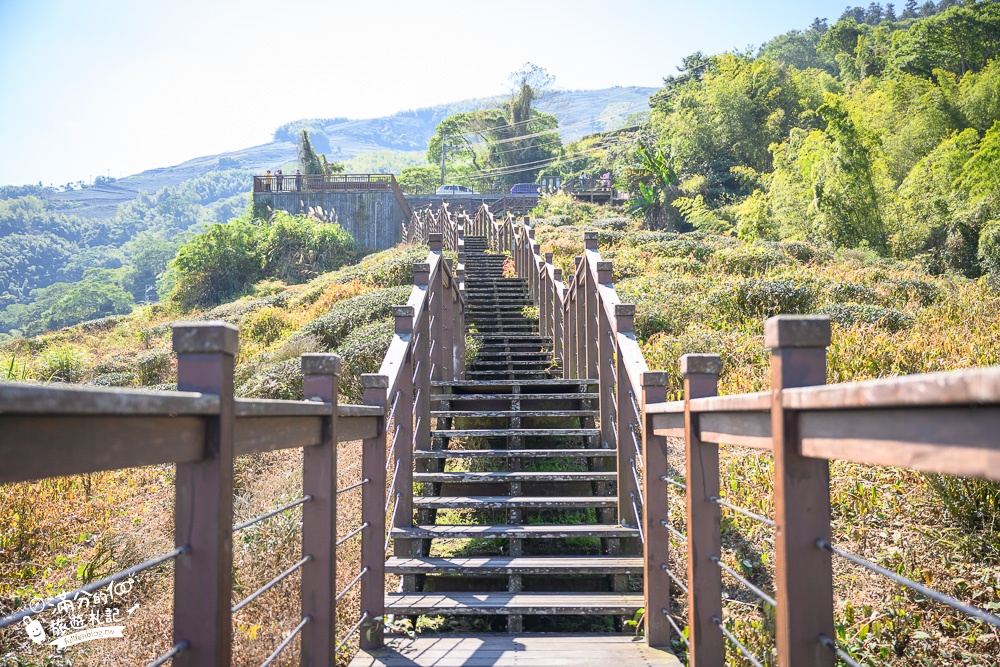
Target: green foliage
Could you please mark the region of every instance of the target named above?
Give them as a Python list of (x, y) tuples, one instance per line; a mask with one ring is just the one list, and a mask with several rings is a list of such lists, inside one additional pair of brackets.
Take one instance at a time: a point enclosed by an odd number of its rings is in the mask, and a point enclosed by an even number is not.
[(293, 330), (294, 326), (287, 316), (286, 310), (275, 306), (271, 306), (256, 311), (243, 318), (240, 328), (241, 337), (245, 337), (250, 340), (265, 345), (270, 345), (280, 339)]
[(300, 283), (323, 272), (336, 269), (354, 257), (354, 240), (338, 225), (315, 220), (303, 215), (294, 216), (278, 211), (266, 223), (246, 217), (238, 218), (225, 225), (214, 225), (181, 247), (169, 265), (175, 282), (169, 298), (184, 309), (212, 305), (248, 293), (253, 285), (266, 278), (274, 278), (292, 283)]
[(913, 323), (913, 318), (901, 312), (897, 309), (868, 304), (838, 304), (829, 305), (819, 309), (818, 313), (828, 315), (832, 322), (845, 326), (863, 323), (877, 326), (894, 333), (910, 328)]
[(305, 336), (317, 338), (325, 349), (335, 349), (351, 332), (359, 327), (391, 316), (391, 306), (406, 303), (412, 288), (404, 285), (374, 291), (340, 301), (326, 314), (301, 327), (295, 334), (296, 338)]
[(814, 286), (789, 280), (748, 279), (738, 283), (731, 288), (716, 292), (714, 299), (722, 313), (737, 320), (746, 319), (755, 320), (761, 323), (767, 318), (780, 314), (810, 313), (818, 295)]
[(47, 380), (63, 382), (79, 382), (87, 368), (89, 361), (86, 351), (77, 346), (67, 344), (48, 349), (39, 359), (39, 373), (41, 377)]
[(985, 542), (969, 540), (963, 544), (967, 547), (973, 547), (974, 556), (987, 557), (994, 562), (1000, 559), (1000, 497), (1000, 483), (985, 480), (939, 475), (929, 475), (928, 480), (937, 498), (959, 528), (970, 536), (974, 535)]
[(440, 169), (433, 166), (422, 165), (418, 166), (409, 166), (405, 167), (401, 170), (397, 179), (399, 185), (403, 192), (407, 194), (430, 194), (435, 192), (439, 184), (440, 174)]
[(336, 351), (344, 361), (339, 387), (342, 402), (360, 404), (363, 398), (363, 392), (360, 382), (360, 374), (377, 372), (392, 339), (394, 327), (392, 319), (382, 319), (353, 329), (342, 341)]

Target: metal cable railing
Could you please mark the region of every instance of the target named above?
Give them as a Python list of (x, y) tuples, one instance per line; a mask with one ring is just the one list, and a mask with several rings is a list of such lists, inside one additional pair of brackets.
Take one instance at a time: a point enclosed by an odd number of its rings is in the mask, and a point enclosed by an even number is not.
[(354, 489), (359, 488), (371, 481), (369, 478), (364, 478), (363, 480), (337, 490), (336, 494), (339, 495), (346, 492)]
[(863, 667), (863, 665), (855, 660), (847, 653), (838, 646), (835, 641), (824, 635), (820, 635), (819, 640), (822, 645), (829, 649), (842, 661), (850, 667)]
[(146, 667), (159, 667), (169, 661), (174, 657), (190, 647), (190, 643), (187, 639), (177, 643), (168, 650), (146, 665)]
[(674, 583), (686, 594), (688, 593), (688, 586), (680, 579), (679, 579), (667, 565), (661, 562), (660, 566), (667, 574)]
[(816, 546), (822, 549), (885, 577), (903, 586), (911, 589), (931, 599), (949, 606), (967, 615), (994, 626), (1000, 628), (1000, 617), (989, 613), (977, 607), (962, 602), (945, 594), (930, 588), (910, 579), (897, 574), (872, 562), (844, 551), (837, 549), (824, 540), (816, 540)]
[(237, 525), (233, 527), (233, 532), (237, 532), (256, 524), (283, 512), (310, 501), (314, 498), (310, 494), (288, 504)]
[(772, 527), (776, 526), (775, 525), (774, 521), (768, 518), (737, 506), (729, 503), (714, 495), (709, 497), (710, 501), (719, 505), (727, 508), (749, 518), (756, 520)]
[(312, 615), (306, 615), (300, 622), (291, 632), (288, 637), (283, 640), (269, 657), (262, 663), (261, 667), (267, 667), (273, 663), (278, 656), (312, 619)]
[(369, 572), (369, 567), (366, 566), (361, 570), (357, 576), (353, 578), (341, 592), (336, 595), (335, 602), (339, 602), (361, 581), (362, 577)]
[(343, 647), (356, 632), (358, 631), (369, 615), (366, 610), (362, 615), (357, 623), (349, 630), (341, 641), (337, 645), (335, 649), (335, 654), (339, 653)]
[(730, 568), (716, 556), (712, 555), (708, 559), (717, 565), (735, 579), (742, 584), (761, 599), (773, 607), (777, 606), (775, 599), (768, 595), (734, 570)]
[(636, 468), (636, 463), (634, 458), (630, 457), (629, 460), (631, 471), (639, 502), (639, 504), (645, 506), (644, 498), (641, 490), (642, 486), (640, 481), (638, 472)]
[(661, 611), (664, 615), (668, 621), (668, 622), (677, 634), (679, 638), (683, 641), (686, 646), (690, 646), (689, 641), (685, 635), (684, 635), (683, 631), (665, 608), (661, 609)]
[(344, 537), (337, 541), (335, 546), (339, 547), (350, 539), (361, 533), (362, 531), (370, 525), (369, 522), (364, 522), (362, 525), (346, 534)]
[(763, 667), (762, 663), (726, 628), (721, 620), (717, 616), (713, 616), (711, 620), (717, 625), (723, 634), (754, 667)]
[(675, 528), (668, 522), (665, 520), (661, 520), (661, 524), (673, 535), (680, 541), (683, 543), (687, 543), (687, 536)]
[(686, 491), (686, 486), (685, 484), (669, 478), (665, 475), (661, 475), (660, 478), (661, 480), (682, 490)]
[(166, 553), (68, 592), (59, 596), (40, 601), (37, 609), (32, 606), (15, 613), (0, 620), (0, 629), (21, 621), (27, 617), (38, 614), (46, 610), (57, 606), (61, 601), (84, 593), (89, 594), (114, 582), (134, 575), (177, 557), (190, 551), (190, 546), (185, 545)]
[(636, 519), (636, 527), (639, 533), (641, 543), (645, 543), (645, 538), (642, 527), (643, 523), (640, 513), (636, 504), (636, 500), (635, 493), (630, 491), (631, 503), (635, 519)]
[(242, 609), (255, 599), (272, 588), (299, 569), (308, 562), (313, 560), (313, 556), (310, 553), (263, 586), (252, 593), (246, 598), (231, 608), (231, 612), (235, 613)]

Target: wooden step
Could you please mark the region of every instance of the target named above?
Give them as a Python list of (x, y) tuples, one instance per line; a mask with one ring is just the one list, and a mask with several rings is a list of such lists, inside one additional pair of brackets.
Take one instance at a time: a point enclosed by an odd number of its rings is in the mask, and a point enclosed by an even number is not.
[(432, 381), (431, 385), (435, 387), (498, 387), (521, 386), (564, 386), (568, 387), (593, 386), (598, 384), (597, 379), (566, 379), (552, 378), (554, 379), (509, 381), (495, 380), (466, 380)]
[(585, 634), (519, 633), (435, 634), (429, 636), (422, 634), (415, 637), (387, 635), (384, 648), (358, 651), (349, 667), (652, 667), (681, 667), (682, 663), (667, 649), (650, 647), (642, 640), (629, 634)]
[(526, 525), (499, 525), (467, 524), (465, 525), (426, 525), (391, 529), (394, 537), (401, 539), (453, 539), (486, 538), (543, 539), (559, 539), (579, 537), (624, 538), (639, 537), (639, 530), (614, 524), (581, 524), (559, 525), (532, 524)]
[(577, 448), (555, 449), (487, 449), (465, 450), (442, 450), (414, 451), (413, 455), (417, 459), (458, 459), (481, 458), (608, 458), (616, 456), (616, 449)]
[(413, 482), (448, 483), (464, 483), (487, 482), (501, 483), (518, 482), (578, 482), (601, 481), (616, 481), (616, 472), (594, 472), (590, 471), (558, 472), (497, 471), (496, 471), (488, 472), (422, 472), (413, 473)]
[(520, 593), (498, 592), (470, 593), (465, 592), (430, 594), (420, 593), (386, 593), (385, 598), (385, 612), (400, 615), (438, 614), (447, 615), (468, 615), (481, 614), (504, 615), (632, 615), (644, 605), (644, 594), (612, 593)]
[(466, 437), (505, 437), (514, 435), (529, 436), (545, 436), (576, 437), (597, 436), (601, 433), (600, 429), (592, 428), (551, 429), (537, 428), (500, 428), (498, 429), (449, 429), (435, 430), (431, 432), (432, 437), (445, 437), (449, 438)]
[(499, 400), (508, 401), (512, 400), (547, 401), (563, 401), (596, 400), (599, 395), (595, 393), (540, 393), (536, 394), (530, 393), (517, 394), (505, 393), (490, 394), (486, 393), (464, 394), (444, 394), (432, 393), (430, 401), (481, 400)]
[(596, 417), (600, 412), (596, 410), (444, 410), (444, 411), (431, 411), (431, 417), (492, 418), (529, 417)]
[(499, 575), (519, 574), (528, 575), (559, 575), (640, 574), (643, 569), (643, 559), (639, 557), (584, 556), (518, 557), (486, 556), (480, 557), (438, 558), (432, 557), (391, 557), (386, 560), (385, 568), (387, 573), (398, 574), (454, 574)]
[(613, 508), (617, 506), (617, 497), (580, 496), (415, 496), (412, 501), (415, 509), (469, 508), (478, 509), (531, 508), (540, 509), (575, 509), (598, 508)]
[(472, 365), (478, 367), (507, 367), (505, 366), (522, 367), (531, 366), (538, 367), (540, 366), (543, 370), (549, 366), (546, 360), (499, 360), (495, 361), (491, 360), (477, 360), (473, 361)]

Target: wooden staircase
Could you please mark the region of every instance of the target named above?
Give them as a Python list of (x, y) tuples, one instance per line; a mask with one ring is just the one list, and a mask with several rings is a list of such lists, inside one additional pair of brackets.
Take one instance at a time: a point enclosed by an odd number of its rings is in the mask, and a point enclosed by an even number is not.
[[(600, 441), (598, 397), (593, 379), (564, 380), (549, 337), (539, 335), (537, 320), (524, 311), (531, 303), (526, 280), (502, 275), (506, 256), (488, 253), (486, 238), (466, 237), (467, 332), (483, 342), (462, 380), (431, 383), (432, 449), (415, 452), (414, 526), (393, 528), (395, 555), (386, 561), (386, 572), (401, 576), (400, 592), (386, 594), (385, 611), (398, 617), (428, 615), (476, 617), (475, 629), (505, 632), (604, 630), (621, 629), (620, 618), (633, 615), (643, 604), (643, 593), (629, 581), (641, 581), (643, 562), (637, 552), (639, 531), (619, 525), (613, 449)], [(561, 617), (596, 616), (583, 623)]]

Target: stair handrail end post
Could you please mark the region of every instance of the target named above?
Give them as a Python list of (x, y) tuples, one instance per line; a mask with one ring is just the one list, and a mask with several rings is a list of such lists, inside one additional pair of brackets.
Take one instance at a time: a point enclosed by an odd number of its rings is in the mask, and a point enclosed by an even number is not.
[(363, 650), (378, 648), (383, 645), (384, 624), (385, 552), (384, 544), (386, 519), (385, 502), (386, 474), (385, 466), (386, 454), (386, 441), (385, 424), (388, 399), (389, 379), (387, 375), (372, 373), (360, 375), (364, 404), (381, 407), (383, 415), (379, 418), (375, 436), (362, 440), (362, 478), (370, 480), (362, 489), (361, 567), (368, 568), (368, 574), (361, 580), (361, 614), (368, 614), (359, 638), (360, 645)]
[(716, 396), (718, 392), (718, 378), (722, 370), (721, 357), (713, 354), (685, 354), (680, 357), (680, 370), (683, 380), (684, 409), (687, 560), (688, 565), (687, 580), (688, 590), (689, 662), (692, 667), (705, 667), (724, 664), (726, 647), (712, 618), (723, 618), (721, 571), (710, 558), (720, 556), (721, 544), (721, 507), (708, 499), (720, 495), (719, 444), (701, 442), (699, 435), (698, 413), (691, 413), (690, 403), (692, 399)]
[(311, 621), (303, 627), (301, 637), (301, 667), (320, 667), (334, 664), (337, 566), (336, 549), (337, 531), (336, 501), (337, 493), (337, 423), (338, 383), (342, 365), (341, 357), (333, 354), (309, 353), (301, 356), (304, 398), (332, 405), (330, 414), (323, 418), (322, 440), (319, 445), (303, 448), (303, 496), (312, 499), (302, 507), (302, 554), (312, 558), (302, 566), (301, 593), (301, 618), (311, 617)]
[(801, 456), (798, 429), (798, 413), (782, 406), (783, 389), (826, 384), (827, 348), (831, 341), (830, 319), (826, 316), (804, 315), (781, 315), (765, 321), (765, 346), (771, 350), (771, 421), (774, 464), (776, 630), (777, 664), (781, 667), (834, 667), (836, 656), (820, 644), (820, 636), (834, 637), (832, 555), (815, 547), (817, 540), (831, 541), (829, 461)]
[(176, 464), (175, 477), (175, 547), (188, 547), (174, 562), (173, 644), (188, 642), (188, 648), (176, 656), (174, 664), (185, 667), (208, 667), (232, 662), (231, 632), (233, 485), (234, 436), (235, 426), (234, 362), (238, 349), (238, 329), (231, 324), (215, 321), (175, 323), (172, 328), (172, 347), (177, 356), (177, 390), (217, 395), (219, 399), (219, 413), (207, 419), (205, 455), (201, 460)]
[(669, 377), (669, 373), (658, 371), (646, 371), (640, 375), (642, 416), (643, 485), (645, 504), (642, 512), (644, 541), (643, 546), (645, 636), (647, 644), (654, 647), (670, 647), (672, 629), (668, 620), (659, 610), (671, 611), (670, 579), (663, 566), (670, 567), (670, 541), (667, 535), (658, 536), (663, 529), (661, 521), (669, 521), (668, 496), (666, 486), (659, 478), (668, 472), (668, 454), (666, 437), (654, 435), (652, 419), (646, 412), (646, 405), (665, 401)]

